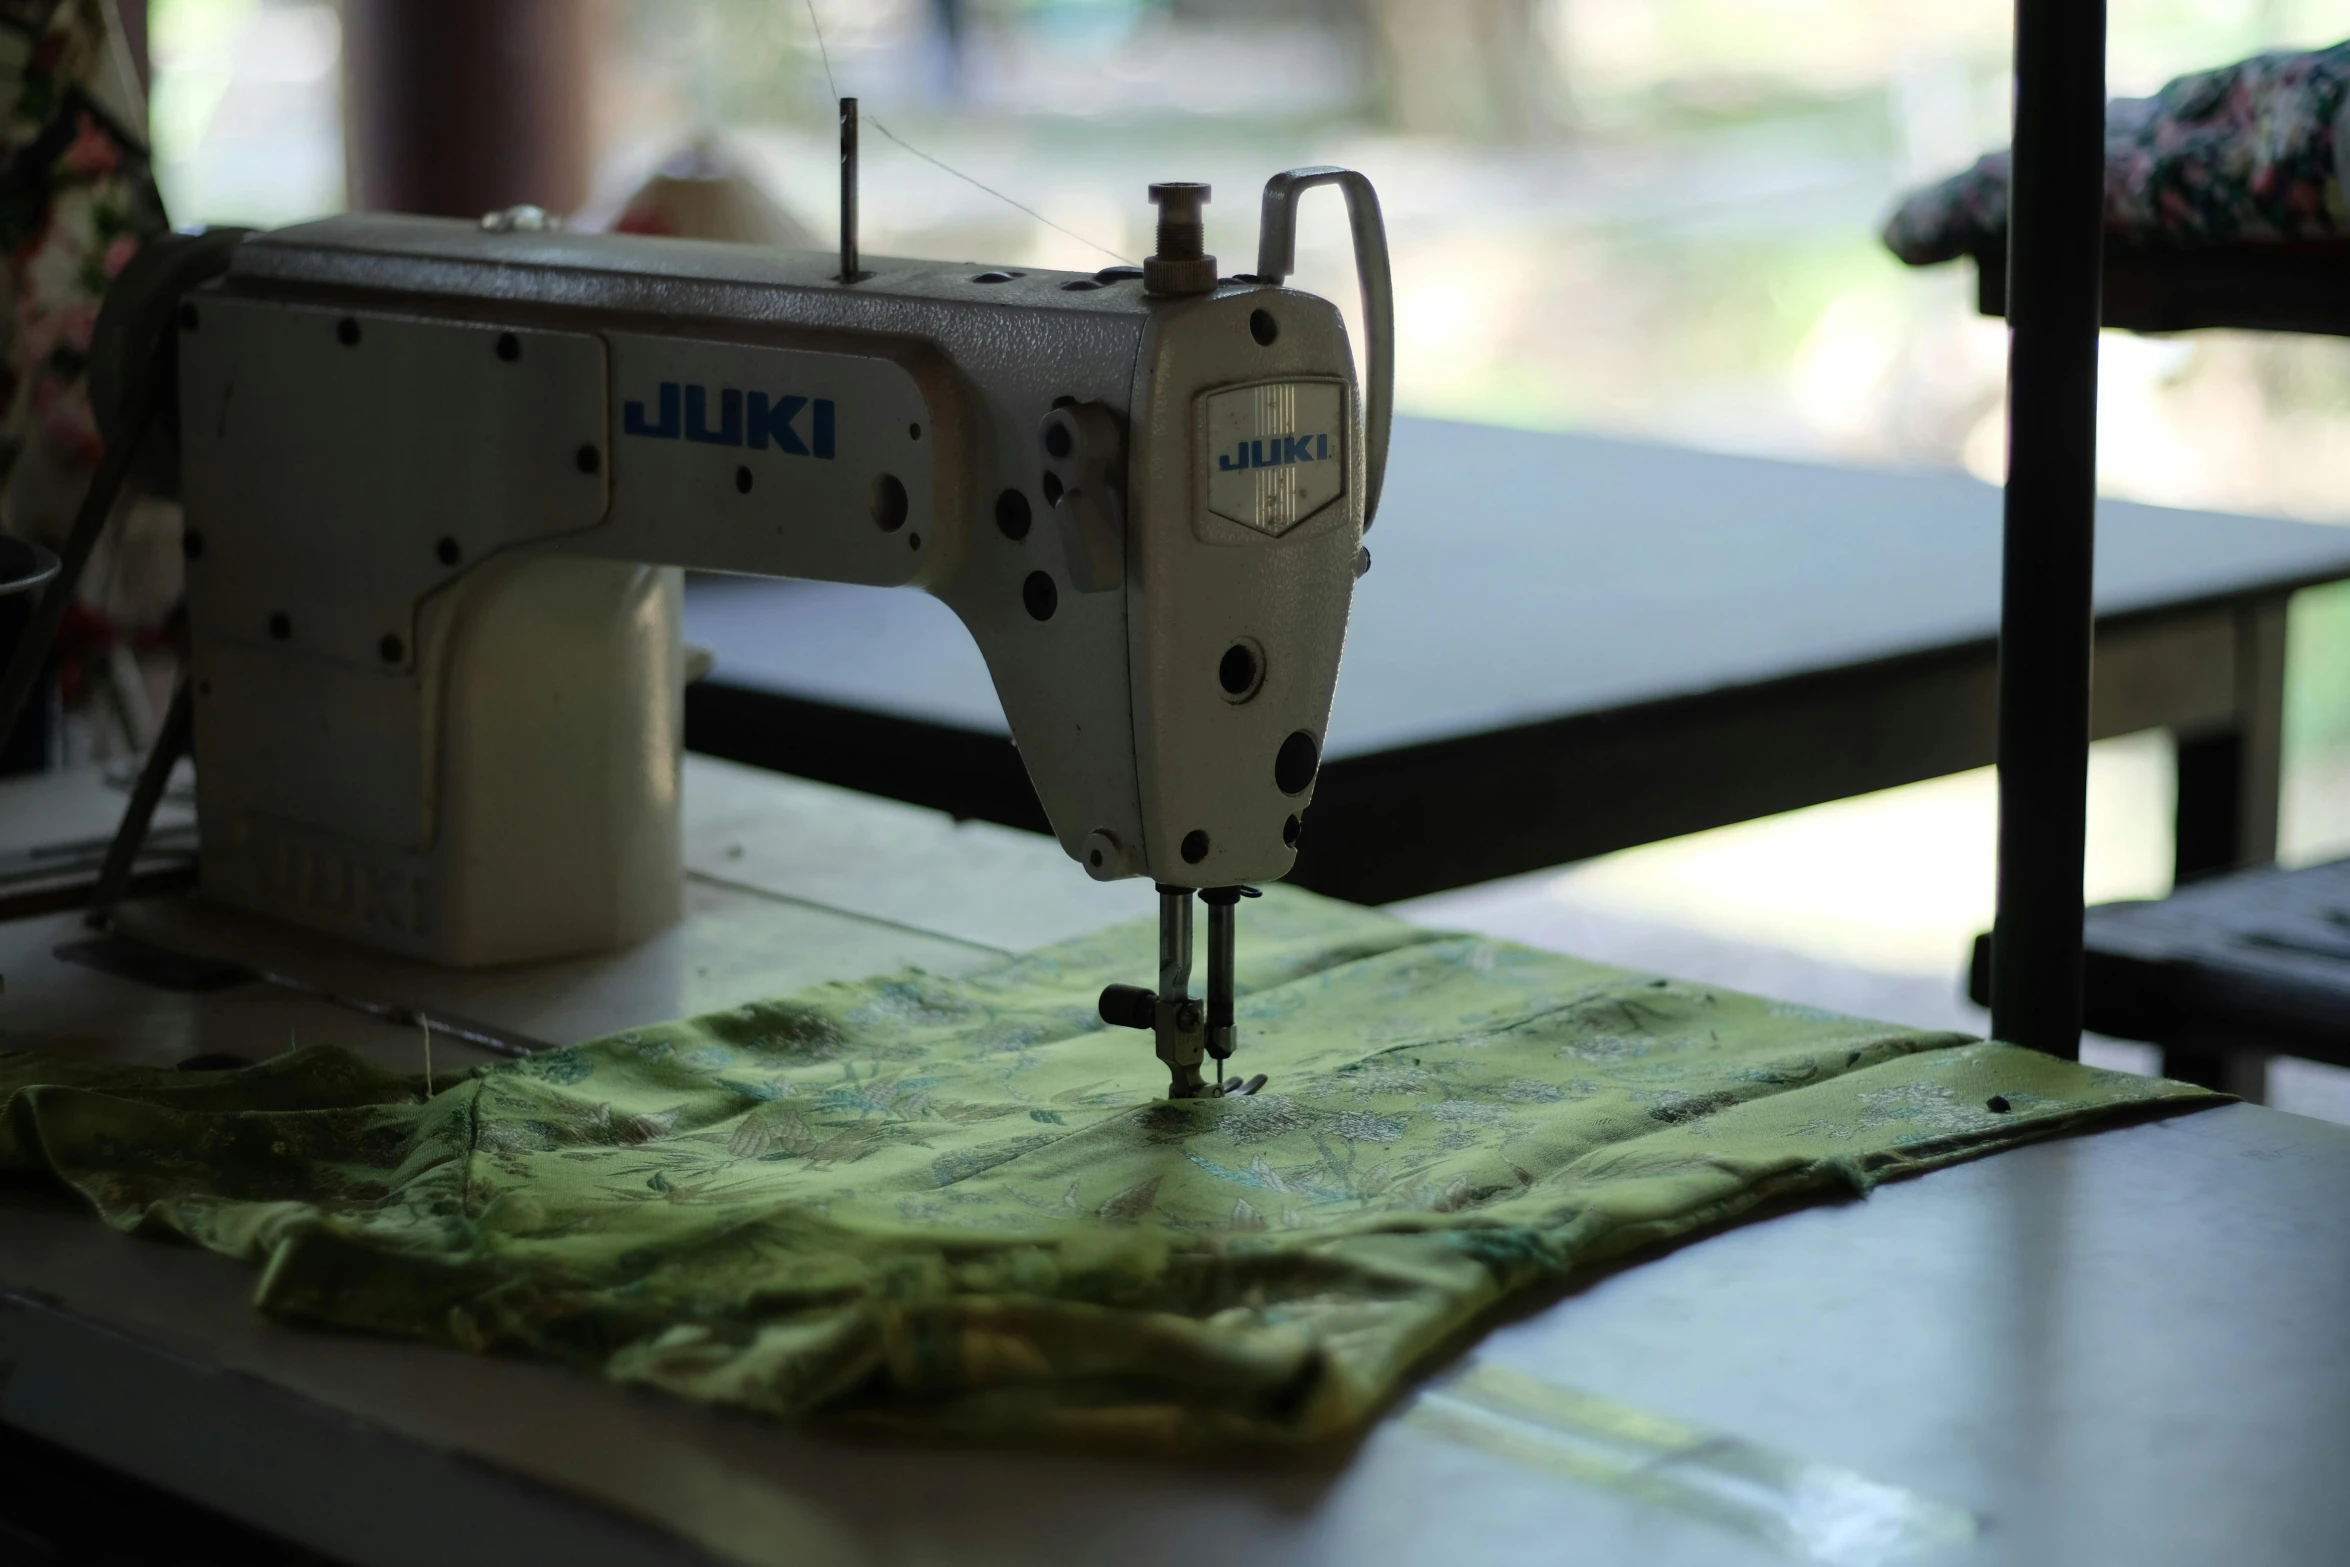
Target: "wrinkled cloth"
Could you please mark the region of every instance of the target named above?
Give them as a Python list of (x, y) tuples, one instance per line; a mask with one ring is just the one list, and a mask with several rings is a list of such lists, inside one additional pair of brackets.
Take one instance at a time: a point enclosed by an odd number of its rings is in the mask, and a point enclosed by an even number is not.
[[(2340, 130), (2350, 92), (2350, 42), (2312, 53), (2274, 53), (2175, 79), (2149, 99), (2115, 99), (2107, 105), (2104, 211), (2107, 234), (2139, 245), (2179, 247), (2350, 238), (2350, 204), (2344, 197), (2343, 159), (2350, 154), (2350, 135)], [(1970, 169), (1906, 198), (1882, 232), (1887, 247), (1909, 265), (1930, 265), (2005, 245), (2011, 155), (2004, 150), (1986, 155)]]
[(1271, 1074), (1260, 1095), (1169, 1103), (1146, 1037), (1100, 1025), (1094, 999), (1103, 983), (1151, 970), (1156, 927), (1128, 925), (951, 980), (917, 971), (843, 983), (479, 1069), (435, 1092), (337, 1049), (307, 1048), (237, 1072), (173, 1073), (21, 1052), (0, 1060), (0, 1168), (62, 1180), (119, 1230), (185, 1239), (260, 1265), (256, 1304), (279, 1317), (551, 1358), (698, 1400), (789, 1418), (830, 1415), (938, 1434), (1068, 1439), (1168, 1450), (1311, 1441), (1362, 1426), (1428, 1354), (1503, 1300), (1601, 1260), (1734, 1218), (1773, 1198), (1842, 1193), (2049, 1134), (2225, 1098), (2186, 1084), (2109, 1073), (1999, 1044), (1872, 1023), (1467, 936), (1432, 933), (1362, 909), (1277, 888), (1251, 911), (1240, 967), (1241, 1070)]

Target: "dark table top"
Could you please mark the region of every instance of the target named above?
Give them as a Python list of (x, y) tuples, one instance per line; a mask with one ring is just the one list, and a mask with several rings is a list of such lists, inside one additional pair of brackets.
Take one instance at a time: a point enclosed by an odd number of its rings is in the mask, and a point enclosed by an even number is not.
[[(2350, 335), (2350, 303), (2342, 284), (2350, 277), (2350, 245), (2337, 240), (2305, 241), (2256, 240), (2204, 245), (2135, 245), (2108, 237), (2104, 250), (2102, 313), (2105, 326), (2155, 333), (2211, 328)], [(2005, 314), (2006, 258), (2003, 243), (1975, 254), (1979, 307), (1986, 316)]]
[[(1333, 760), (1711, 692), (1979, 641), (1997, 633), (2001, 493), (1964, 475), (1870, 470), (1732, 456), (1627, 440), (1399, 418), (1381, 515), (1368, 540), (1375, 564), (1360, 584), (1325, 755)], [(688, 586), (685, 635), (717, 653), (714, 678), (725, 684), (991, 734), (1006, 728), (980, 655), (950, 611), (924, 594), (800, 582), (704, 577)], [(2264, 593), (2350, 576), (2350, 528), (2108, 502), (2099, 504), (2096, 610), (2104, 619)]]

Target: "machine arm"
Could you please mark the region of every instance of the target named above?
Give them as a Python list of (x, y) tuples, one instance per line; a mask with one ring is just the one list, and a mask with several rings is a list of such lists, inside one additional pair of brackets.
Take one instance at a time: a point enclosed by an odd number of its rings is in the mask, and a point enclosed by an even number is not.
[[(1166, 912), (1209, 893), (1209, 1006), (1190, 1003), (1188, 918), (1163, 965), (1154, 1026), (1180, 1092), (1218, 1091), (1196, 1068), (1231, 1051), (1235, 889), (1287, 873), (1318, 771), (1367, 513), (1383, 466), (1392, 377), (1391, 306), (1376, 200), (1358, 175), (1316, 168), (1277, 176), (1265, 194), (1264, 277), (1222, 280), (1194, 253), (1160, 293), (1126, 268), (1088, 275), (864, 257), (853, 282), (824, 254), (356, 214), (272, 233), (165, 241), (110, 303), (100, 339), (177, 356), (164, 463), (186, 506), (202, 876), (208, 896), (414, 956), (463, 966), (589, 952), (637, 938), (675, 914), (678, 567), (925, 589), (962, 619), (986, 660), (1016, 743), (1062, 846), (1096, 878), (1149, 877)], [(1358, 394), (1342, 318), (1326, 300), (1285, 288), (1297, 194), (1334, 181), (1348, 193), (1369, 315), (1370, 391)], [(1193, 251), (1205, 187), (1182, 187)]]

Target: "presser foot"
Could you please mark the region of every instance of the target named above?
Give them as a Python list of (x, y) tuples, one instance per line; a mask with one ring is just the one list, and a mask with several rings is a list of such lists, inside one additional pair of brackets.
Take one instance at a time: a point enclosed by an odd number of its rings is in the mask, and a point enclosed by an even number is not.
[(1171, 1000), (1154, 1000), (1154, 1037), (1157, 1055), (1170, 1071), (1169, 1099), (1213, 1097), (1220, 1093), (1221, 1073), (1214, 1078), (1203, 1077), (1202, 1066), (1206, 1058), (1203, 1011), (1198, 1001), (1184, 995)]
[(1104, 989), (1099, 1004), (1099, 1014), (1106, 1023), (1154, 1032), (1159, 1041), (1159, 1055), (1170, 1071), (1169, 1099), (1249, 1095), (1258, 1092), (1268, 1080), (1266, 1074), (1224, 1076), (1224, 1053), (1217, 1053), (1198, 1024), (1199, 1002), (1187, 999), (1167, 1009), (1172, 1014), (1163, 1033), (1159, 1026), (1160, 1003), (1153, 993), (1136, 986), (1112, 985)]
[(1098, 1002), (1098, 1014), (1105, 1023), (1152, 1033), (1157, 1054), (1170, 1073), (1169, 1099), (1212, 1097), (1222, 1092), (1221, 1061), (1214, 1063), (1215, 1076), (1203, 1075), (1203, 1065), (1209, 1061), (1203, 1007), (1198, 1000), (1179, 993), (1168, 999), (1136, 985), (1114, 984), (1104, 988)]
[(1208, 997), (1205, 1004), (1191, 998), (1191, 888), (1160, 887), (1159, 892), (1159, 989), (1150, 992), (1136, 984), (1110, 984), (1102, 990), (1101, 1020), (1122, 1029), (1148, 1029), (1167, 1068), (1169, 1099), (1214, 1099), (1223, 1095), (1251, 1095), (1264, 1087), (1264, 1073), (1247, 1079), (1224, 1075), (1224, 1065), (1238, 1044), (1238, 1031), (1231, 1020), (1231, 950), (1234, 946), (1234, 907), (1245, 897), (1255, 897), (1258, 888), (1207, 888), (1198, 898), (1208, 906)]
[[(1234, 909), (1241, 897), (1258, 895), (1252, 887), (1209, 888), (1198, 895), (1209, 908), (1208, 996), (1204, 1004), (1188, 995), (1192, 952), (1193, 890), (1162, 885), (1157, 888), (1160, 897), (1159, 986), (1156, 992), (1124, 983), (1106, 986), (1098, 1000), (1098, 1014), (1105, 1023), (1152, 1032), (1158, 1056), (1170, 1071), (1169, 1099), (1256, 1093), (1267, 1080), (1262, 1073), (1250, 1079), (1225, 1075), (1225, 1063), (1237, 1046), (1234, 1012)], [(1203, 1062), (1213, 1059), (1210, 1075), (1203, 1074)]]

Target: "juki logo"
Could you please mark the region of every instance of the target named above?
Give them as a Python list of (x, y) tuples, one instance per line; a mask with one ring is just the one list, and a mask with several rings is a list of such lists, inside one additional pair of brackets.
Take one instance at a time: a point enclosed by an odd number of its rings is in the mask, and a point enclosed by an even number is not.
[[(786, 454), (831, 459), (835, 454), (835, 403), (832, 399), (789, 396), (772, 399), (761, 391), (746, 394), (737, 388), (722, 388), (718, 394), (718, 419), (714, 427), (709, 420), (709, 388), (664, 381), (657, 388), (658, 418), (647, 421), (644, 402), (629, 399), (624, 405), (624, 428), (626, 435), (668, 440), (680, 439), (707, 444), (763, 450), (772, 446)], [(799, 425), (803, 412), (807, 415), (804, 438)]]
[(1218, 454), (1218, 469), (1226, 472), (1284, 466), (1329, 460), (1329, 434), (1274, 436), (1262, 439), (1239, 441), (1231, 454)]

